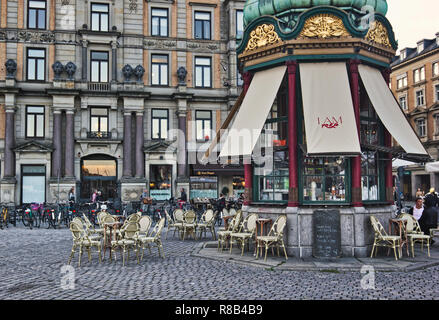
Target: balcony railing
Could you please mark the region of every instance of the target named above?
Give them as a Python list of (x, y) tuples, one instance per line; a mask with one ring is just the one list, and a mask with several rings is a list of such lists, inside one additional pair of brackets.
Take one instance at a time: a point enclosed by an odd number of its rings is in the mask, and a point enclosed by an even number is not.
[(105, 92), (110, 91), (111, 88), (110, 83), (103, 83), (93, 82), (89, 82), (88, 85), (88, 90), (92, 91)]
[(88, 132), (87, 134), (87, 138), (89, 139), (104, 140), (108, 140), (112, 138), (111, 132), (102, 132), (98, 131), (100, 132)]

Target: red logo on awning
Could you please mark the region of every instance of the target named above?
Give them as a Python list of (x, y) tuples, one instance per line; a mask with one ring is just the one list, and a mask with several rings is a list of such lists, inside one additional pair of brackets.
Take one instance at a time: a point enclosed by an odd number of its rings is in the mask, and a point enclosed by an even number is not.
[(343, 123), (341, 115), (339, 118), (333, 117), (327, 117), (323, 119), (323, 122), (318, 116), (318, 124), (323, 128), (333, 129), (339, 127)]

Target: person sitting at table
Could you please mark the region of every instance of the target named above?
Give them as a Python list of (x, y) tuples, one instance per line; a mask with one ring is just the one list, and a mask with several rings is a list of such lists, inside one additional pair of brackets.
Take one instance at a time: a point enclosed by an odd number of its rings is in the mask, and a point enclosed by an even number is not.
[(424, 207), (423, 200), (421, 197), (417, 197), (416, 200), (415, 206), (413, 207), (409, 210), (409, 214), (411, 214), (418, 222), (421, 217), (424, 211)]
[[(422, 216), (419, 220), (419, 224), (421, 229), (426, 235), (430, 235), (430, 229), (436, 229), (438, 224), (437, 220), (438, 218), (438, 213), (439, 197), (434, 188), (431, 188), (429, 193), (424, 197), (424, 202), (425, 208), (424, 212)], [(432, 239), (430, 243), (435, 243)]]

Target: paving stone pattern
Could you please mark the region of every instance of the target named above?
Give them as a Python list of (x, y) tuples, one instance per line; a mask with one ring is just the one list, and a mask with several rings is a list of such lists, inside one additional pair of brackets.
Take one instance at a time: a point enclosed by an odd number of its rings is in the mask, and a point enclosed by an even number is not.
[(11, 227), (5, 230), (0, 230), (0, 300), (19, 299), (33, 300), (38, 299), (86, 300), (103, 299), (136, 299), (173, 300), (177, 299), (198, 300), (244, 300), (337, 299), (439, 299), (439, 266), (434, 266), (426, 269), (409, 272), (376, 272), (375, 289), (364, 290), (361, 286), (361, 279), (365, 276), (359, 272), (339, 272), (329, 269), (325, 271), (295, 271), (241, 264), (196, 256), (192, 254), (200, 245), (200, 241), (189, 240), (181, 241), (170, 236), (164, 242), (166, 259), (159, 258), (157, 250), (153, 250), (151, 255), (146, 249), (144, 259), (138, 266), (133, 253), (127, 265), (123, 268), (120, 253), (117, 261), (110, 262), (107, 255), (103, 263), (99, 264), (96, 252), (92, 254), (92, 263), (88, 262), (86, 253), (83, 257), (81, 268), (77, 268), (77, 255), (72, 262), (76, 280), (74, 289), (62, 289), (61, 284), (62, 274), (61, 269), (67, 262), (71, 250), (72, 238), (69, 229), (54, 230), (40, 229), (29, 230), (22, 227)]

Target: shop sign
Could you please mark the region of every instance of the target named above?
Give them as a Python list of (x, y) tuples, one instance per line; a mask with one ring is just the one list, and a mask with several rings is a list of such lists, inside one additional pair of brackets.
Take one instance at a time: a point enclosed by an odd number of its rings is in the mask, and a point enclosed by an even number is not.
[(150, 194), (151, 198), (156, 199), (154, 200), (160, 201), (169, 200), (171, 197), (171, 192), (170, 188), (169, 190), (164, 189), (166, 190), (150, 190)]

